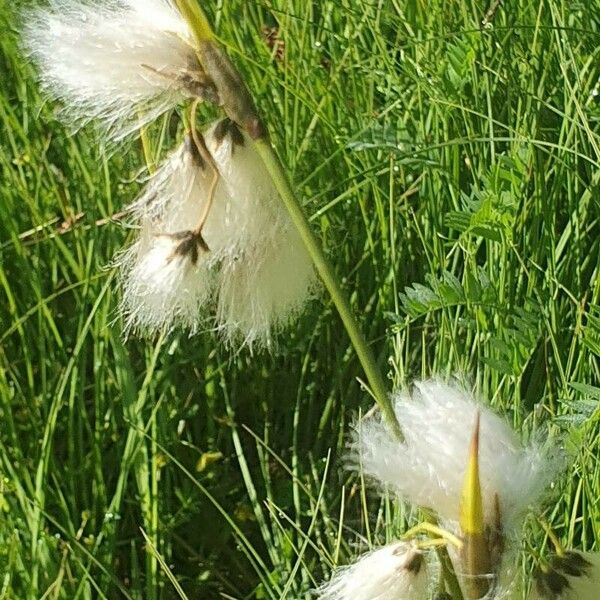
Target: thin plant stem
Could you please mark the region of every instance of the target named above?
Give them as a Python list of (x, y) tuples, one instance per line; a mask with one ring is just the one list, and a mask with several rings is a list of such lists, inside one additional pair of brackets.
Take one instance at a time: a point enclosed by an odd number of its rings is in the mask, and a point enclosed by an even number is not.
[(202, 134), (198, 132), (196, 124), (196, 113), (200, 100), (196, 99), (192, 105), (190, 116), (190, 132), (194, 143), (203, 160), (208, 163), (213, 173), (208, 194), (208, 198), (199, 220), (199, 223), (196, 229), (197, 233), (201, 234), (213, 204), (217, 184), (219, 180), (219, 171), (214, 159), (208, 150)]
[[(340, 285), (333, 269), (322, 250), (321, 246), (311, 228), (286, 176), (280, 161), (265, 136), (255, 134), (263, 129), (259, 126), (254, 132), (250, 132), (256, 147), (292, 219), (314, 263), (316, 270), (323, 281), (337, 309), (364, 370), (373, 395), (392, 431), (399, 440), (403, 439), (402, 430), (394, 412), (386, 384), (372, 352), (353, 314), (349, 303)], [(176, 0), (177, 6), (193, 31), (199, 47), (215, 47), (214, 36), (207, 19), (198, 3), (194, 0)], [(233, 75), (227, 78), (227, 83), (246, 87), (232, 65), (227, 64)], [(227, 88), (227, 92), (235, 93), (237, 91), (243, 96), (242, 90)], [(242, 104), (252, 100), (245, 97), (241, 99)], [(235, 98), (221, 99), (235, 103)], [(251, 113), (253, 107), (248, 107)]]
[[(404, 437), (392, 404), (385, 381), (375, 359), (374, 355), (354, 316), (350, 305), (339, 283), (334, 271), (309, 223), (286, 175), (282, 165), (265, 135), (254, 135), (255, 132), (250, 132), (257, 150), (288, 212), (293, 223), (302, 239), (319, 275), (328, 291), (336, 307), (367, 377), (372, 393), (390, 428), (399, 441), (403, 441)], [(195, 0), (176, 0), (178, 7), (194, 32), (200, 47), (214, 39), (214, 35), (202, 10)], [(442, 564), (442, 575), (454, 600), (462, 600), (463, 596), (445, 548), (437, 548)], [(256, 131), (261, 131), (262, 127), (257, 127)]]
[(462, 540), (450, 532), (430, 522), (423, 522), (413, 527), (403, 534), (403, 538), (410, 539), (424, 533), (444, 539), (446, 543), (450, 543), (460, 550), (463, 546)]
[(289, 213), (291, 218), (301, 237), (314, 263), (316, 269), (331, 297), (338, 311), (367, 377), (372, 393), (389, 425), (398, 439), (403, 440), (401, 428), (395, 414), (386, 385), (371, 349), (361, 331), (346, 297), (339, 284), (333, 269), (310, 226), (284, 172), (280, 162), (268, 140), (260, 139), (255, 141), (255, 145)]
[(152, 176), (156, 170), (156, 166), (152, 157), (152, 152), (151, 143), (148, 134), (147, 128), (143, 125), (140, 130), (140, 137), (144, 159), (149, 173)]

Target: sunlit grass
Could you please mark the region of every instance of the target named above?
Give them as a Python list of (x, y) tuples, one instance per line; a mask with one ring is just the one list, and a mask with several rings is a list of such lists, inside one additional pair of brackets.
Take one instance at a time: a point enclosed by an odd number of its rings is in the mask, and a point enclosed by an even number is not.
[[(212, 335), (123, 340), (110, 261), (130, 236), (125, 226), (110, 218), (135, 196), (145, 175), (139, 142), (107, 153), (91, 128), (74, 135), (54, 120), (54, 106), (41, 100), (35, 74), (18, 49), (16, 3), (0, 1), (0, 405), (0, 598), (237, 598), (300, 598), (360, 549), (389, 540), (415, 518), (410, 510), (372, 492), (364, 482), (344, 469), (343, 453), (352, 421), (373, 404), (360, 385), (363, 373), (327, 297), (313, 303), (298, 324), (280, 339), (276, 355), (226, 352)], [(270, 125), (273, 142), (304, 199), (305, 208), (342, 280), (391, 387), (434, 373), (464, 372), (485, 397), (526, 433), (545, 423), (564, 431), (572, 460), (543, 514), (566, 546), (596, 550), (600, 538), (599, 383), (600, 328), (599, 231), (600, 9), (593, 3), (518, 0), (499, 7), (491, 26), (481, 30), (482, 3), (343, 0), (252, 2), (206, 2), (221, 36), (243, 70)], [(148, 132), (156, 157), (173, 145), (180, 122), (176, 114)], [(548, 543), (541, 525), (529, 523), (527, 541), (541, 551)]]

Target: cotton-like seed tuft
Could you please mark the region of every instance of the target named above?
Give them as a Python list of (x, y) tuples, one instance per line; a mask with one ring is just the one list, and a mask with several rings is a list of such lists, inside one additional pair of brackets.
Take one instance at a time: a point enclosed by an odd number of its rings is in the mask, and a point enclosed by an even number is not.
[(317, 590), (319, 600), (422, 600), (427, 597), (428, 580), (426, 562), (421, 552), (410, 543), (396, 542), (361, 556), (355, 563), (337, 570), (332, 579)]
[(168, 157), (149, 181), (141, 195), (129, 208), (129, 214), (142, 225), (139, 239), (116, 261), (120, 268), (123, 294), (121, 311), (125, 319), (126, 331), (139, 331), (146, 332), (167, 331), (180, 326), (195, 334), (206, 317), (205, 305), (212, 293), (215, 274), (210, 271), (208, 258), (209, 250), (203, 235), (196, 232), (208, 200), (212, 175), (189, 138), (184, 143)]
[(206, 135), (207, 143), (217, 165), (229, 202), (215, 203), (207, 222), (206, 239), (220, 264), (217, 305), (216, 326), (228, 343), (263, 346), (271, 344), (273, 333), (282, 328), (298, 315), (316, 288), (316, 280), (312, 261), (287, 212), (267, 171), (250, 138), (239, 130), (236, 125), (226, 119), (210, 129)]
[[(157, 231), (172, 233), (197, 227), (205, 211), (214, 174), (210, 167), (199, 153), (191, 137), (186, 136), (184, 142), (166, 158), (149, 180), (141, 194), (128, 208), (127, 212), (137, 221), (151, 220)], [(228, 203), (228, 198), (223, 196), (224, 192), (222, 185), (216, 187), (213, 207)], [(209, 228), (208, 221), (205, 227)]]
[(295, 228), (289, 227), (280, 230), (279, 238), (272, 240), (268, 247), (243, 253), (237, 260), (224, 261), (219, 277), (217, 313), (216, 317), (217, 327), (224, 339), (231, 345), (241, 342), (251, 347), (256, 344), (263, 346), (270, 345), (273, 335), (285, 327), (292, 320), (298, 317), (316, 286), (313, 265)]
[[(200, 321), (206, 323), (208, 304), (216, 306), (215, 327), (229, 345), (269, 346), (275, 333), (297, 316), (315, 288), (315, 275), (312, 262), (275, 189), (250, 139), (227, 119), (209, 128), (205, 135), (210, 156), (203, 156), (190, 136), (168, 157), (148, 182), (140, 197), (128, 208), (133, 219), (144, 224), (145, 237), (154, 236), (153, 244), (139, 242), (121, 259), (124, 296), (123, 311), (130, 329), (147, 329), (181, 326), (194, 332), (199, 330)], [(138, 303), (140, 297), (155, 297), (145, 292), (139, 293), (139, 279), (144, 272), (158, 278), (160, 274), (141, 267), (148, 252), (163, 248), (168, 235), (200, 230), (204, 249), (200, 248), (198, 259), (202, 264), (188, 272), (199, 272), (207, 282), (204, 296), (197, 291), (185, 297), (198, 301), (195, 321), (191, 304), (183, 311), (179, 306), (173, 316), (160, 319), (143, 317), (157, 302)], [(195, 286), (195, 281), (185, 276), (181, 285)], [(209, 199), (216, 172), (218, 178), (211, 203)], [(167, 302), (163, 306), (165, 314), (170, 310)]]
[(193, 36), (186, 23), (170, 0), (110, 0), (94, 3), (77, 0), (51, 0), (49, 7), (33, 9), (24, 14), (24, 44), (37, 64), (43, 85), (49, 94), (63, 103), (62, 116), (67, 122), (82, 125), (95, 118), (103, 124), (109, 138), (118, 141), (173, 107), (183, 99), (202, 94), (202, 73), (192, 44)]
[(237, 258), (245, 252), (252, 252), (254, 248), (265, 248), (280, 238), (282, 232), (290, 223), (286, 210), (281, 204), (277, 191), (251, 139), (227, 118), (208, 129), (205, 135), (207, 145), (219, 171), (221, 182), (228, 198), (227, 203), (214, 203), (209, 219), (215, 231), (206, 234), (212, 237), (211, 243), (220, 258), (232, 260)]
[(538, 501), (560, 464), (555, 454), (534, 443), (524, 447), (511, 428), (499, 417), (459, 386), (435, 379), (416, 383), (413, 393), (404, 392), (394, 395), (394, 408), (406, 440), (399, 444), (379, 418), (365, 419), (358, 424), (355, 443), (359, 461), (367, 474), (400, 493), (403, 497), (416, 505), (433, 509), (445, 520), (455, 523), (459, 520), (460, 500), (471, 436), (471, 427), (478, 410), (481, 415), (479, 454), (479, 465), (485, 523), (493, 530), (500, 518), (503, 533), (520, 525), (519, 519), (530, 505)]
[(201, 320), (201, 308), (209, 296), (211, 289), (211, 274), (203, 257), (204, 250), (192, 232), (182, 232), (178, 235), (156, 234), (148, 222), (144, 226), (140, 239), (120, 257), (119, 262), (122, 272), (123, 299), (121, 308), (125, 318), (125, 331), (169, 331), (176, 326), (181, 326), (193, 333), (197, 331)]

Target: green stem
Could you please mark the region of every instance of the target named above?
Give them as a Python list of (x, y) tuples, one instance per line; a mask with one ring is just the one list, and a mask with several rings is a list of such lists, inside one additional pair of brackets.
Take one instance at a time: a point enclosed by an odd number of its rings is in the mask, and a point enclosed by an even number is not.
[(401, 428), (394, 412), (385, 382), (377, 365), (373, 354), (354, 317), (350, 306), (339, 284), (335, 274), (308, 222), (301, 207), (298, 202), (280, 163), (270, 143), (265, 139), (255, 140), (255, 146), (263, 161), (313, 261), (318, 273), (323, 281), (338, 311), (367, 377), (368, 382), (375, 398), (384, 416), (395, 434), (399, 439), (403, 439)]
[[(350, 305), (339, 284), (335, 274), (307, 220), (284, 171), (280, 161), (266, 138), (252, 133), (262, 132), (262, 128), (257, 126), (255, 132), (249, 132), (262, 159), (294, 223), (314, 263), (316, 269), (324, 283), (339, 313), (363, 368), (375, 399), (393, 432), (399, 440), (403, 440), (403, 433), (396, 417), (386, 384), (378, 367), (375, 358), (352, 313)], [(190, 23), (200, 47), (206, 42), (212, 39), (213, 33), (203, 11), (195, 0), (176, 0), (177, 4), (186, 20)], [(443, 576), (454, 600), (462, 600), (462, 594), (446, 549), (441, 547), (438, 551), (442, 565)], [(234, 88), (239, 78), (235, 72), (228, 84), (224, 89)], [(247, 98), (242, 104), (253, 114), (254, 107), (252, 102), (248, 105)]]
[[(446, 545), (440, 546), (435, 549), (441, 568), (438, 593), (444, 592), (447, 590), (453, 600), (464, 600), (464, 598)], [(456, 546), (459, 539), (449, 532), (445, 532), (440, 529), (439, 523), (434, 513), (428, 510), (422, 509), (423, 521), (404, 534), (403, 538), (411, 536), (411, 533), (420, 531), (431, 532), (445, 539), (450, 543)]]
[[(259, 153), (317, 269), (339, 313), (363, 368), (375, 399), (395, 435), (402, 441), (403, 435), (399, 423), (395, 415), (385, 382), (377, 365), (374, 356), (353, 315), (349, 304), (330, 265), (309, 225), (284, 172), (281, 164), (268, 140), (261, 136), (261, 128), (256, 123), (256, 131), (250, 132)], [(196, 0), (176, 0), (177, 6), (193, 31), (200, 48), (204, 47), (214, 36), (207, 19)], [(244, 116), (255, 112), (252, 103), (240, 87), (245, 87), (236, 70), (226, 57), (219, 56), (220, 62), (225, 61), (226, 73), (217, 75), (225, 75), (222, 87), (229, 96), (222, 99), (235, 109), (236, 100), (240, 100), (243, 110), (236, 110)], [(242, 118), (241, 124), (247, 126), (254, 120), (250, 118), (246, 124)], [(241, 98), (235, 99), (236, 88), (241, 93)], [(226, 104), (225, 109), (231, 117), (231, 112)]]
[(463, 600), (464, 597), (459, 583), (453, 568), (452, 563), (446, 548), (438, 548), (436, 552), (442, 566), (442, 575), (450, 594), (454, 600)]
[(199, 44), (207, 40), (211, 40), (214, 36), (211, 26), (199, 4), (194, 0), (175, 0), (177, 6), (182, 15), (189, 25), (196, 39)]

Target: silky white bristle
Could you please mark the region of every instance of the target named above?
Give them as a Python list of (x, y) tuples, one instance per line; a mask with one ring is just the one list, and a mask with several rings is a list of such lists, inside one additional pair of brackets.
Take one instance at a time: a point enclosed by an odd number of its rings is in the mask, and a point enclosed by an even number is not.
[(532, 503), (537, 501), (555, 473), (559, 463), (552, 454), (535, 444), (523, 446), (511, 428), (499, 417), (459, 386), (434, 379), (417, 383), (413, 393), (404, 392), (394, 395), (394, 409), (405, 437), (404, 443), (398, 442), (380, 419), (368, 418), (360, 422), (357, 429), (356, 442), (360, 462), (366, 473), (397, 491), (408, 500), (416, 505), (433, 509), (444, 519), (456, 523), (459, 519), (460, 500), (473, 426), (477, 410), (481, 414), (479, 452), (479, 465), (485, 522), (492, 527), (496, 521), (495, 500), (498, 496), (503, 531), (519, 525), (518, 519)]
[(251, 139), (229, 120), (225, 119), (210, 127), (205, 135), (208, 148), (213, 157), (229, 200), (225, 203), (214, 203), (207, 225), (207, 236), (212, 237), (210, 244), (221, 258), (233, 260), (244, 252), (249, 252), (252, 248), (265, 249), (281, 236), (282, 229), (288, 228), (289, 218), (279, 199), (277, 191)]
[[(158, 231), (173, 233), (196, 228), (207, 206), (213, 173), (199, 154), (191, 138), (187, 135), (184, 142), (166, 158), (149, 180), (141, 194), (128, 208), (127, 212), (136, 220), (151, 220)], [(217, 186), (214, 202), (215, 206), (228, 202), (228, 198), (222, 196), (223, 185)]]
[(424, 600), (427, 596), (428, 581), (426, 563), (421, 552), (410, 543), (396, 542), (361, 556), (355, 563), (337, 570), (332, 579), (317, 590), (318, 598), (322, 600)]
[(250, 346), (269, 346), (274, 334), (298, 315), (316, 287), (313, 263), (287, 212), (267, 171), (250, 138), (229, 121), (222, 121), (208, 131), (206, 137), (208, 146), (218, 167), (229, 202), (215, 202), (205, 229), (206, 241), (220, 263), (216, 325), (226, 341), (232, 345), (240, 343)]
[(174, 106), (189, 94), (190, 79), (196, 77), (199, 67), (192, 44), (192, 35), (185, 21), (169, 0), (111, 0), (96, 4), (79, 0), (51, 0), (49, 7), (32, 10), (26, 13), (23, 40), (38, 66), (42, 82), (49, 94), (64, 103), (64, 119), (79, 126), (97, 118), (106, 129), (109, 138), (119, 140)]
[(266, 248), (254, 250), (244, 254), (237, 260), (224, 262), (219, 277), (217, 315), (217, 327), (230, 346), (240, 342), (250, 347), (254, 345), (269, 346), (274, 335), (298, 316), (315, 287), (314, 269), (311, 261), (295, 229), (281, 230), (280, 238), (274, 241)]
[(175, 237), (155, 234), (148, 223), (144, 228), (140, 239), (120, 257), (119, 262), (122, 270), (123, 296), (121, 308), (125, 318), (125, 332), (134, 330), (151, 332), (168, 331), (179, 325), (193, 333), (197, 331), (200, 324), (202, 307), (210, 295), (212, 282), (211, 274), (201, 256), (193, 257), (191, 253), (177, 251), (181, 241)]
[[(315, 275), (312, 262), (300, 237), (280, 202), (275, 189), (250, 139), (245, 136), (227, 119), (211, 127), (206, 134), (207, 147), (214, 159), (203, 157), (190, 137), (168, 157), (149, 181), (141, 195), (129, 208), (129, 213), (155, 236), (197, 230), (208, 207), (208, 216), (202, 227), (202, 239), (208, 248), (199, 258), (202, 262), (202, 276), (206, 279), (206, 270), (210, 271), (212, 288), (207, 292), (216, 304), (215, 327), (229, 345), (270, 346), (274, 334), (298, 315), (315, 288)], [(125, 315), (135, 315), (134, 323), (152, 330), (152, 324), (163, 324), (155, 318), (144, 319), (143, 315), (155, 305), (145, 302), (136, 308), (135, 299), (149, 294), (133, 294), (132, 287), (125, 284)], [(149, 269), (134, 269), (131, 265), (141, 265), (144, 251), (149, 251), (154, 246), (146, 244), (127, 254), (124, 281), (137, 278)], [(181, 325), (193, 331), (198, 331), (198, 323), (191, 318), (191, 311), (178, 310), (178, 314), (186, 314), (185, 321), (177, 316), (168, 321), (169, 326)], [(209, 207), (209, 198), (217, 167), (219, 178)], [(198, 305), (197, 319), (205, 318), (206, 312)], [(170, 304), (164, 303), (163, 309), (167, 313)], [(132, 253), (140, 258), (131, 260)], [(201, 300), (208, 302), (209, 295)]]

